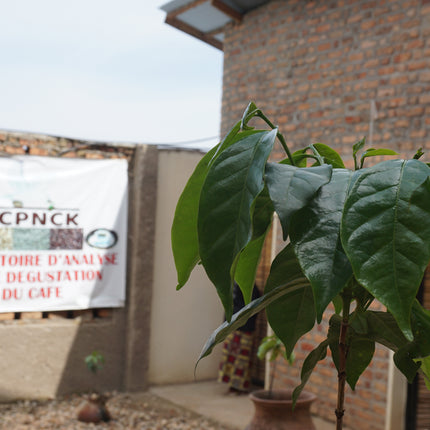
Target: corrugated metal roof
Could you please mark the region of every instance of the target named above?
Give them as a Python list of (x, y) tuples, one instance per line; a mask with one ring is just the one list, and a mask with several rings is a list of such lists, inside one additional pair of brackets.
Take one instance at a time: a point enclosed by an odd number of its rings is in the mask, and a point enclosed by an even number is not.
[(269, 2), (271, 0), (174, 0), (160, 7), (167, 13), (165, 22), (169, 24), (222, 50), (223, 49), (224, 31), (225, 25), (232, 21), (240, 21), (243, 15), (251, 10)]

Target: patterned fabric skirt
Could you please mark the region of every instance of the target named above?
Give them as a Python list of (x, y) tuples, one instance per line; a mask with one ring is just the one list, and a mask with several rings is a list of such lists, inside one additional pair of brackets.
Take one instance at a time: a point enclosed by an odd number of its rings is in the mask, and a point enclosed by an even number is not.
[(233, 389), (241, 391), (249, 391), (250, 385), (250, 380), (251, 352), (253, 341), (252, 333), (247, 332), (235, 331), (227, 337), (223, 345), (222, 358), (219, 369), (218, 380), (220, 382), (226, 383)]

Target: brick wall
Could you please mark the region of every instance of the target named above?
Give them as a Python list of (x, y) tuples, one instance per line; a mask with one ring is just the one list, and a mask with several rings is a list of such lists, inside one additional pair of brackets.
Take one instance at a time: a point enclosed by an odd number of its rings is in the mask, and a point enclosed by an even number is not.
[(42, 156), (56, 156), (88, 158), (94, 159), (111, 158), (124, 158), (131, 162), (135, 149), (135, 145), (131, 144), (124, 145), (120, 144), (96, 142), (39, 134), (20, 132), (4, 131), (0, 130), (0, 156), (9, 154), (14, 155), (23, 155), (27, 153), (31, 155)]
[(376, 1), (354, 0), (318, 1), (287, 0), (275, 1), (246, 15), (242, 23), (229, 26), (226, 30), (224, 46), (224, 70), (222, 112), (222, 133), (226, 132), (239, 117), (249, 100), (254, 100), (279, 127), (291, 147), (301, 147), (314, 142), (321, 142), (332, 145), (349, 159), (351, 155), (350, 145), (369, 133), (371, 101), (375, 101), (378, 117), (374, 122), (373, 143), (375, 147), (388, 145), (407, 153), (414, 153), (419, 146), (430, 150), (430, 2), (426, 0), (380, 0)]
[[(224, 69), (221, 131), (224, 135), (240, 117), (248, 102), (253, 100), (279, 128), (284, 135), (290, 148), (294, 150), (315, 142), (322, 142), (333, 146), (351, 166), (351, 146), (365, 135), (374, 147), (391, 147), (409, 158), (421, 146), (425, 152), (430, 150), (430, 0), (341, 0), (323, 1), (284, 0), (272, 2), (247, 14), (241, 23), (226, 27), (224, 46)], [(355, 392), (347, 391), (345, 423), (352, 429), (384, 429), (388, 366), (388, 350), (377, 346), (374, 359), (358, 383)], [(322, 417), (334, 420), (337, 375), (329, 359), (319, 364), (307, 387), (320, 396), (313, 410)], [(292, 367), (282, 366), (277, 379), (278, 386), (296, 386), (304, 357), (322, 340), (327, 328), (327, 319), (298, 345), (296, 364)], [(285, 157), (279, 144), (276, 154), (277, 159)], [(372, 103), (378, 113), (371, 119)], [(430, 160), (427, 153), (423, 159)]]

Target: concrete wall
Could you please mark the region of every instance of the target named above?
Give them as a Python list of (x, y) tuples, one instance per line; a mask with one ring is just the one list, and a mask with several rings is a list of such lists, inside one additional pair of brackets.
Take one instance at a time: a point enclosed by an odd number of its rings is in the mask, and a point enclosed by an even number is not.
[[(223, 315), (213, 290), (200, 270), (193, 276), (191, 284), (179, 293), (175, 291), (176, 279), (170, 245), (170, 231), (174, 208), (187, 178), (203, 154), (190, 151), (160, 151), (156, 146), (134, 145), (115, 145), (74, 140), (49, 136), (0, 132), (0, 152), (8, 154), (22, 154), (26, 145), (30, 150), (30, 155), (58, 156), (64, 151), (70, 151), (64, 156), (94, 158), (126, 158), (129, 163), (129, 203), (126, 304), (125, 308), (66, 312), (6, 314), (0, 312), (0, 401), (22, 398), (49, 398), (77, 391), (100, 390), (121, 390), (134, 391), (146, 389), (149, 384), (193, 381), (194, 364), (206, 337), (222, 322)], [(91, 375), (84, 363), (84, 357), (96, 349), (105, 355), (106, 365), (98, 375)], [(218, 360), (215, 354), (204, 361), (197, 371), (200, 378), (216, 377)]]
[[(127, 263), (127, 298), (125, 307), (108, 310), (94, 318), (92, 311), (59, 312), (11, 314), (0, 314), (0, 372), (2, 376), (0, 384), (0, 399), (53, 397), (77, 391), (100, 390), (131, 390), (144, 389), (147, 385), (148, 344), (150, 301), (152, 286), (155, 221), (155, 205), (157, 194), (157, 147), (137, 146), (93, 154), (91, 150), (87, 150), (91, 157), (103, 158), (116, 157), (127, 158), (129, 162), (129, 209)], [(84, 357), (96, 349), (104, 355), (106, 362), (104, 369), (97, 375), (90, 374), (84, 363)], [(42, 145), (52, 144), (47, 152), (61, 149), (58, 140), (39, 136), (38, 140), (29, 138), (25, 141), (31, 144), (32, 152), (40, 153)], [(22, 142), (6, 135), (6, 140), (22, 144)], [(17, 152), (19, 147), (11, 145)]]
[[(154, 281), (151, 311), (150, 338), (150, 350), (148, 380), (150, 384), (180, 383), (193, 381), (194, 365), (204, 343), (213, 330), (223, 321), (223, 312), (215, 291), (200, 266), (192, 273), (189, 283), (179, 291), (175, 291), (176, 275), (170, 244), (170, 233), (175, 207), (180, 194), (195, 166), (203, 155), (196, 152), (169, 150), (162, 150), (159, 155), (157, 217), (155, 248)], [(216, 378), (219, 360), (219, 349), (199, 364), (197, 371), (197, 379)]]

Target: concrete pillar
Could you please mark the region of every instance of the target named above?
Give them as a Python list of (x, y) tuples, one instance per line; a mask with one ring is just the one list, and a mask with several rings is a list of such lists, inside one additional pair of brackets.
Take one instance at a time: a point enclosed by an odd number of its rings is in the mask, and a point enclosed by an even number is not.
[(388, 381), (387, 392), (387, 400), (386, 415), (385, 430), (405, 430), (406, 402), (407, 404), (407, 381), (405, 377), (396, 367), (393, 361), (393, 352), (390, 350), (389, 359)]
[(150, 145), (141, 145), (136, 148), (130, 171), (128, 247), (127, 307), (128, 311), (126, 325), (125, 365), (124, 386), (125, 391), (135, 391), (145, 389), (147, 385), (147, 373), (149, 361), (149, 332), (152, 294), (154, 259), (155, 221), (157, 194), (158, 148)]

